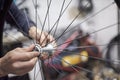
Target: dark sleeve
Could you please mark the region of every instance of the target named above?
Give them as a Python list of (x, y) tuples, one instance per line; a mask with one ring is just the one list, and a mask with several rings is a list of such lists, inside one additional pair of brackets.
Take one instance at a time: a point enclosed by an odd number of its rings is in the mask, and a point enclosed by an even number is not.
[(35, 23), (23, 12), (19, 10), (17, 6), (16, 6), (14, 2), (11, 4), (11, 5), (10, 9), (7, 14), (6, 21), (10, 24), (15, 26), (24, 34), (25, 33), (26, 34), (27, 33), (28, 34), (29, 29), (31, 26), (35, 26)]

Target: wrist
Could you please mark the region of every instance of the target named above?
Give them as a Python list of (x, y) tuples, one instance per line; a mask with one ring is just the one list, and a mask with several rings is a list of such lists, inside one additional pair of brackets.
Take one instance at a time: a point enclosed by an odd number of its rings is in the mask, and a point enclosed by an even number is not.
[(6, 76), (7, 74), (6, 75), (2, 67), (2, 58), (0, 58), (0, 77)]

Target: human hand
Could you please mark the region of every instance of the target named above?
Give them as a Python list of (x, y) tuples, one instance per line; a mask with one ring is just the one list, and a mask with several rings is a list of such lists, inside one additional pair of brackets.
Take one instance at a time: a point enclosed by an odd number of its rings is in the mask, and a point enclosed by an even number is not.
[(26, 48), (17, 48), (13, 50), (8, 52), (4, 57), (0, 58), (0, 77), (4, 76), (10, 73), (18, 75), (22, 75), (25, 74), (31, 70), (32, 70), (32, 69), (34, 66), (38, 58), (36, 57), (40, 55), (38, 54), (40, 53), (33, 51), (34, 47), (34, 45), (32, 45)]
[[(55, 42), (55, 39), (53, 38), (53, 36), (50, 35), (48, 35), (48, 33), (43, 31), (41, 32), (41, 30), (36, 28), (36, 27), (33, 26), (33, 27), (30, 28), (30, 30), (29, 30), (29, 34), (31, 37), (36, 40), (37, 43), (38, 43), (41, 47), (46, 47), (49, 42), (53, 46), (54, 49), (56, 47), (56, 42)], [(40, 57), (41, 57), (41, 59), (43, 59), (43, 60), (47, 59), (50, 56), (49, 53), (46, 53), (44, 52), (41, 55)], [(36, 37), (36, 30), (37, 30), (37, 37)], [(55, 53), (51, 54), (51, 56)], [(38, 38), (36, 39), (36, 38)]]
[[(43, 47), (47, 45), (47, 43), (51, 43), (53, 45), (53, 47), (56, 47), (56, 42), (55, 42), (55, 39), (53, 38), (53, 36), (49, 35), (47, 32), (42, 31), (40, 29), (38, 29), (36, 27), (33, 26), (33, 27), (32, 27), (29, 29), (29, 34), (32, 38), (36, 40), (38, 44), (40, 44), (41, 47)], [(36, 31), (37, 31), (37, 37), (36, 37)], [(36, 39), (37, 38), (37, 39)]]

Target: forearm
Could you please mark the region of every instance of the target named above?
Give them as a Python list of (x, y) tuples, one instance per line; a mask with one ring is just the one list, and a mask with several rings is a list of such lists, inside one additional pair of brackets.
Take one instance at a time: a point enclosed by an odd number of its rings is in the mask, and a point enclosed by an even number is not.
[(11, 5), (11, 6), (6, 18), (7, 22), (11, 24), (12, 25), (16, 26), (18, 29), (22, 31), (26, 34), (27, 33), (28, 35), (28, 31), (31, 26), (35, 26), (35, 23), (26, 15), (28, 14), (26, 14), (22, 11), (18, 9), (19, 8), (15, 5), (14, 1)]

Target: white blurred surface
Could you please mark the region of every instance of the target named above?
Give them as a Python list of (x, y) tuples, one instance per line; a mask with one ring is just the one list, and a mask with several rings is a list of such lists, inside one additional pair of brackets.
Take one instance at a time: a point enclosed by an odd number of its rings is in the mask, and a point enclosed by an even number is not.
[[(105, 10), (101, 12), (97, 15), (86, 22), (80, 25), (84, 26), (87, 26), (95, 31), (110, 25), (116, 23), (117, 23), (117, 8), (115, 4), (111, 6)], [(109, 43), (109, 42), (111, 39), (112, 38), (117, 34), (117, 24), (116, 26), (100, 31), (96, 33), (95, 33), (97, 38), (96, 38), (95, 42), (96, 41), (98, 45), (103, 45)], [(78, 4), (77, 5), (77, 0), (73, 0), (73, 2), (62, 17), (59, 23), (59, 28), (65, 27), (65, 26), (69, 25), (69, 24), (72, 20), (74, 15), (70, 16), (70, 13), (68, 12), (73, 12), (75, 14), (77, 13), (76, 9)], [(60, 8), (62, 7), (60, 7), (62, 3), (62, 0), (52, 0), (52, 2), (50, 8), (50, 15), (49, 13), (50, 21), (50, 26), (52, 26), (55, 22), (59, 16)], [(91, 14), (90, 13), (87, 17), (92, 15), (102, 9), (106, 6), (110, 4), (110, 3), (114, 1), (112, 0), (93, 0), (94, 6), (94, 10)], [(47, 3), (46, 1), (48, 0), (38, 0), (39, 7), (38, 10), (38, 14), (41, 20), (41, 21), (43, 25), (44, 21), (47, 9)], [(30, 16), (35, 22), (35, 10), (33, 5), (32, 0), (26, 0), (28, 1), (21, 6), (25, 6), (29, 7), (30, 11), (30, 15), (32, 16)], [(72, 26), (76, 25), (82, 21), (83, 21), (85, 17), (81, 17), (77, 19), (72, 25)], [(30, 72), (31, 80), (33, 80), (34, 71), (32, 71)], [(40, 29), (41, 25), (40, 22), (38, 20), (38, 26)], [(67, 3), (71, 0), (66, 0), (66, 4)], [(101, 49), (105, 48), (105, 46), (102, 46)], [(37, 70), (39, 70), (38, 64), (37, 66)], [(39, 80), (40, 76), (36, 79)], [(48, 24), (44, 25), (47, 26), (48, 26)]]

